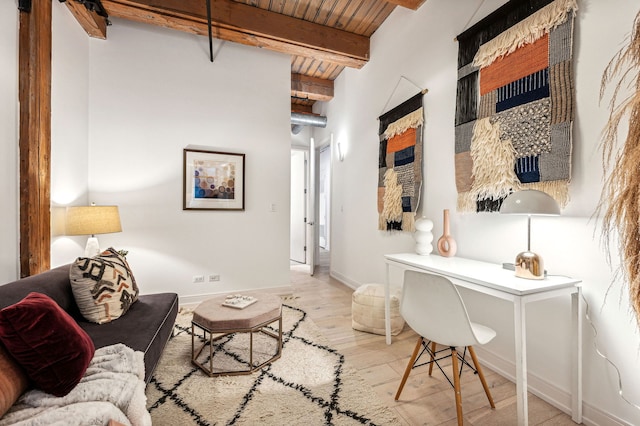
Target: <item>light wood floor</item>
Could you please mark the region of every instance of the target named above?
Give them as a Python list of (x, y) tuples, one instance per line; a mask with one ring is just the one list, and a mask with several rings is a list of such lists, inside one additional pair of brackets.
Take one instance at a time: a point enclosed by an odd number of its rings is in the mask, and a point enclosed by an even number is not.
[[(351, 328), (351, 299), (353, 290), (328, 275), (329, 269), (327, 265), (318, 268), (312, 278), (303, 266), (291, 266), (291, 280), (296, 304), (307, 312), (335, 348), (345, 355), (346, 362), (357, 369), (378, 395), (393, 409), (405, 425), (457, 425), (453, 390), (440, 371), (435, 368), (431, 378), (426, 366), (413, 370), (398, 402), (394, 401), (394, 396), (409, 358), (417, 340), (417, 336), (407, 325), (400, 335), (394, 337), (393, 345), (386, 345), (383, 336), (356, 331)], [(478, 378), (466, 368), (462, 378), (462, 398), (465, 425), (516, 425), (516, 407), (515, 384), (484, 367), (484, 372), (496, 406), (495, 410), (491, 409)], [(529, 399), (529, 424), (550, 426), (575, 425), (568, 415), (530, 394)]]

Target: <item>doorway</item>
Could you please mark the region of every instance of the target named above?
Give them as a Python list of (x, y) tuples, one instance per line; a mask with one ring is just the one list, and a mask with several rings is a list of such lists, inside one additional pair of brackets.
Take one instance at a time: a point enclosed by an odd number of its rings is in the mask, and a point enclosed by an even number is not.
[[(331, 140), (326, 141), (317, 148), (314, 143), (312, 138), (309, 150), (299, 149), (291, 149), (291, 211), (290, 234), (290, 264), (292, 268), (305, 270), (314, 275), (315, 267), (319, 267), (328, 272), (330, 264), (331, 224), (331, 169), (332, 147)], [(310, 164), (315, 159), (315, 164)]]

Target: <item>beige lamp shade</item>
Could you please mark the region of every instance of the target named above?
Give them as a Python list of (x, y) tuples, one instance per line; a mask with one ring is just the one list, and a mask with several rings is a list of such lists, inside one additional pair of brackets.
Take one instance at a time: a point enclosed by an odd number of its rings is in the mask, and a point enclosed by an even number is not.
[(75, 235), (90, 235), (120, 232), (122, 231), (118, 207), (116, 206), (78, 206), (76, 207), (67, 207), (66, 214), (66, 235), (72, 236)]

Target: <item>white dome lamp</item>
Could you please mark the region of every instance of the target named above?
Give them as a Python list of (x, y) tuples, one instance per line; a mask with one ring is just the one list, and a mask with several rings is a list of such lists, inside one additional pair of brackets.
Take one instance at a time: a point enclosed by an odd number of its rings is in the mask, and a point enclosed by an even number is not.
[(531, 215), (544, 215), (551, 216), (560, 215), (560, 209), (556, 201), (549, 195), (544, 192), (536, 190), (522, 190), (513, 193), (506, 197), (503, 202), (500, 209), (500, 214), (514, 214), (527, 215), (528, 226), (527, 241), (527, 250), (518, 254), (515, 261), (515, 271), (517, 277), (529, 279), (544, 279), (545, 275), (543, 260), (538, 254), (531, 252), (530, 244), (531, 238)]

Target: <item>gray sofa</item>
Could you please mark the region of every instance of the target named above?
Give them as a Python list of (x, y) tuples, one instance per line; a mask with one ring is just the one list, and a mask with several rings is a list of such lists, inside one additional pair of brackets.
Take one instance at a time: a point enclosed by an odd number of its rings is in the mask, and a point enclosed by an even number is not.
[(141, 294), (138, 299), (122, 317), (105, 324), (98, 324), (86, 321), (81, 314), (75, 302), (69, 277), (70, 265), (64, 265), (36, 275), (5, 284), (0, 286), (0, 309), (18, 302), (31, 292), (43, 293), (55, 300), (90, 336), (96, 349), (114, 344), (121, 343), (133, 349), (144, 353), (145, 369), (145, 382), (149, 383), (166, 344), (171, 335), (178, 310), (178, 295), (174, 293)]

